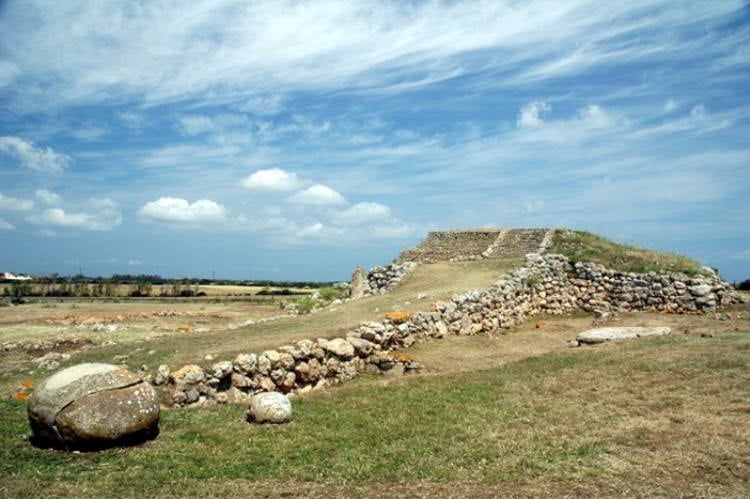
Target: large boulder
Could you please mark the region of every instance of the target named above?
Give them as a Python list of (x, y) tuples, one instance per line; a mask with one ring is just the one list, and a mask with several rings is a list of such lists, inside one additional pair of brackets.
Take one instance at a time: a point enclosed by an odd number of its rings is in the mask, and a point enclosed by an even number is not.
[(285, 423), (290, 419), (292, 412), (292, 406), (288, 397), (282, 393), (276, 392), (257, 393), (251, 398), (247, 415), (249, 421), (259, 423)]
[(668, 335), (672, 333), (670, 327), (604, 327), (602, 328), (591, 329), (579, 334), (576, 339), (579, 344), (597, 344), (611, 341), (636, 338), (640, 337), (651, 336)]
[(99, 363), (87, 363), (69, 367), (58, 372), (43, 381), (35, 390), (28, 404), (28, 417), (33, 434), (32, 441), (35, 445), (73, 450), (91, 450), (114, 446), (135, 444), (154, 438), (159, 434), (160, 407), (157, 395), (152, 386), (123, 367)]

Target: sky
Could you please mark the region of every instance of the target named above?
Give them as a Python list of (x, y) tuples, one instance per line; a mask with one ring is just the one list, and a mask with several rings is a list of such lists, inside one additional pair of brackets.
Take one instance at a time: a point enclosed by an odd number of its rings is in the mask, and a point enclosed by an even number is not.
[(616, 241), (688, 255), (719, 269), (727, 280), (750, 279), (750, 3), (739, 1), (434, 1), (113, 1), (7, 1), (0, 5), (0, 271), (100, 275), (119, 273), (247, 279), (346, 280), (355, 266), (385, 265), (431, 230), (474, 227), (565, 227), (593, 231)]

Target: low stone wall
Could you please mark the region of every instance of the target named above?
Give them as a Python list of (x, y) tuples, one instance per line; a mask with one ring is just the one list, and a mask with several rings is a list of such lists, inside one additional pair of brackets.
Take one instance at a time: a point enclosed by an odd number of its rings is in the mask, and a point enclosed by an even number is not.
[(378, 266), (374, 267), (367, 273), (360, 266), (353, 272), (351, 288), (351, 298), (356, 299), (368, 296), (383, 294), (387, 293), (397, 285), (419, 265), (414, 262), (405, 262), (400, 264), (391, 264), (384, 266)]
[(414, 262), (405, 262), (401, 264), (391, 264), (384, 266), (377, 266), (372, 268), (368, 274), (367, 278), (369, 289), (369, 294), (375, 295), (378, 294), (385, 294), (397, 285), (419, 265)]
[(418, 341), (444, 337), (449, 334), (470, 335), (515, 326), (538, 314), (563, 315), (579, 310), (647, 310), (680, 313), (704, 313), (742, 301), (739, 295), (716, 275), (692, 276), (676, 273), (658, 273), (638, 274), (619, 272), (589, 263), (571, 263), (565, 256), (529, 254), (524, 266), (504, 276), (488, 289), (470, 291), (456, 295), (447, 302), (436, 303), (432, 312), (388, 313), (384, 321), (362, 323), (343, 338), (306, 340), (257, 354), (241, 354), (232, 361), (217, 362), (208, 371), (196, 365), (185, 366), (172, 373), (167, 366), (161, 366), (153, 379), (153, 384), (165, 386), (173, 403), (180, 405), (208, 403), (245, 402), (248, 396), (260, 391), (305, 392), (352, 378), (359, 373), (407, 373), (420, 368), (414, 360), (392, 352)]

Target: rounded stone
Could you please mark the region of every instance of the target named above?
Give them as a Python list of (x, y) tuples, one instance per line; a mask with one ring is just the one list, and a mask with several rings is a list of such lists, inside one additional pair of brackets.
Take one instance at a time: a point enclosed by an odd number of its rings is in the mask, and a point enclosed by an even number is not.
[(292, 414), (292, 406), (288, 397), (282, 393), (276, 392), (267, 392), (263, 393), (259, 393), (253, 396), (250, 401), (248, 413), (248, 421), (259, 423), (283, 423), (288, 422)]
[(37, 387), (28, 402), (28, 416), (33, 435), (32, 442), (38, 446), (62, 448), (72, 450), (88, 450), (139, 443), (156, 437), (159, 433), (160, 406), (157, 395), (152, 386), (123, 367), (99, 363), (87, 363), (69, 367), (58, 372), (46, 379)]

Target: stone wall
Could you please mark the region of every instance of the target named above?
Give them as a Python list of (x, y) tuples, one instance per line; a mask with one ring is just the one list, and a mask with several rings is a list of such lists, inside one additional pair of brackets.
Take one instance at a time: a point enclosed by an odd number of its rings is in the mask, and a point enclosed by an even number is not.
[(352, 276), (350, 297), (354, 300), (368, 296), (383, 294), (387, 293), (397, 285), (419, 265), (415, 262), (405, 262), (400, 264), (392, 264), (373, 267), (368, 273), (359, 266), (354, 270)]
[(398, 284), (417, 267), (417, 263), (413, 262), (405, 262), (401, 264), (391, 264), (384, 266), (377, 266), (372, 268), (367, 275), (367, 287), (365, 291), (365, 296), (371, 295), (384, 294), (391, 290)]
[(174, 372), (162, 365), (152, 379), (154, 384), (164, 386), (171, 401), (177, 405), (236, 402), (243, 403), (252, 394), (260, 391), (305, 392), (349, 379), (360, 373), (408, 373), (421, 367), (412, 359), (393, 352), (418, 342), (450, 335), (472, 335), (518, 325), (538, 314), (567, 314), (580, 310), (647, 310), (680, 313), (704, 313), (740, 302), (739, 295), (716, 275), (688, 276), (677, 273), (658, 273), (638, 274), (618, 272), (595, 264), (569, 262), (565, 256), (529, 254), (524, 266), (502, 277), (490, 289), (470, 291), (453, 296), (450, 301), (435, 304), (433, 311), (410, 314), (391, 313), (381, 322), (362, 323), (343, 338), (307, 340), (260, 353), (239, 354), (233, 361), (216, 362), (208, 370), (196, 365), (185, 366)]
[(551, 229), (517, 229), (481, 228), (479, 229), (470, 229), (429, 232), (425, 240), (415, 247), (402, 252), (399, 257), (399, 261), (429, 262), (438, 261), (455, 261), (476, 260), (484, 258), (503, 258), (520, 257), (528, 253), (542, 251), (546, 235), (551, 234)]

